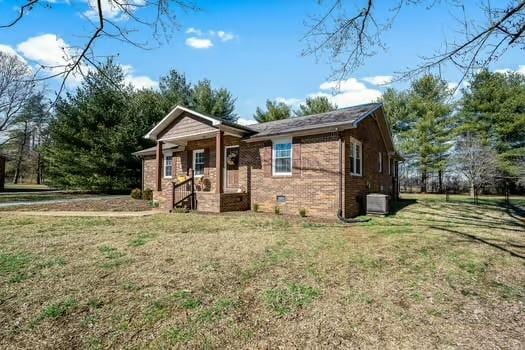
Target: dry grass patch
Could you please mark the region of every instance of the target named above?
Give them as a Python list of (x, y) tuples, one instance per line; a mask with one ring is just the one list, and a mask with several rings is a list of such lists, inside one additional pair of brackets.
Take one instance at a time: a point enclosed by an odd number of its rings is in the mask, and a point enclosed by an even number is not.
[(423, 201), (406, 206), (394, 216), (373, 218), (367, 223), (349, 226), (253, 213), (230, 215), (171, 214), (137, 218), (102, 218), (0, 217), (0, 319), (5, 320), (0, 331), (1, 348), (189, 348), (345, 348), (356, 347), (419, 348), (423, 347), (518, 348), (525, 342), (525, 258), (525, 231), (521, 220), (496, 206), (470, 206), (431, 201)]

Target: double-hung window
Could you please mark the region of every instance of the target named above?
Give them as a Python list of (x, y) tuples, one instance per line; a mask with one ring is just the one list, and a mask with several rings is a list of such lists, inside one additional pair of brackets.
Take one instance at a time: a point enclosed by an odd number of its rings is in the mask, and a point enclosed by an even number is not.
[(282, 140), (277, 140), (273, 142), (273, 154), (272, 159), (273, 169), (273, 175), (279, 176), (284, 175), (292, 175), (292, 139), (284, 139)]
[(173, 159), (172, 155), (166, 155), (164, 159), (164, 177), (166, 178), (170, 178), (172, 177), (173, 169)]
[(383, 171), (383, 161), (382, 152), (379, 152), (378, 155), (378, 169), (379, 173), (382, 173)]
[(354, 139), (353, 138), (350, 142), (350, 172), (352, 175), (361, 176), (362, 174), (362, 143)]
[(204, 175), (205, 157), (204, 150), (200, 149), (202, 150), (194, 150), (193, 153), (193, 165), (194, 175), (197, 176), (202, 176)]

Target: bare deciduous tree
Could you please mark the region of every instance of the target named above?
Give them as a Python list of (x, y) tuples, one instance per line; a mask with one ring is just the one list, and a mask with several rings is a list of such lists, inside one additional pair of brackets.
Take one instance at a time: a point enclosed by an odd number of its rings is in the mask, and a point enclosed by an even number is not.
[(34, 84), (32, 80), (33, 75), (28, 66), (17, 57), (0, 51), (0, 146), (9, 140), (6, 139), (5, 133), (15, 121), (17, 115), (23, 107), (28, 98), (32, 95)]
[[(199, 9), (193, 0), (88, 0), (87, 3), (90, 9), (81, 15), (91, 24), (92, 30), (88, 33), (76, 33), (87, 38), (82, 44), (62, 48), (64, 63), (52, 66), (41, 65), (39, 75), (35, 80), (39, 81), (54, 78), (61, 78), (62, 82), (57, 92), (57, 97), (61, 93), (68, 78), (73, 75), (84, 76), (88, 69), (99, 69), (100, 59), (105, 60), (106, 56), (97, 55), (94, 48), (96, 42), (103, 38), (115, 40), (144, 49), (150, 49), (169, 39), (172, 31), (178, 27), (176, 11), (195, 11)], [(20, 7), (15, 17), (0, 24), (0, 29), (7, 29), (15, 26), (30, 12), (39, 6), (53, 8), (53, 1), (26, 0)], [(150, 30), (151, 40), (144, 41), (137, 39), (136, 34), (145, 30)]]
[(471, 197), (478, 193), (483, 187), (493, 182), (495, 178), (497, 169), (497, 156), (495, 152), (487, 146), (483, 145), (478, 138), (470, 134), (467, 134), (459, 139), (456, 145), (455, 163), (457, 167), (458, 172), (465, 176), (469, 184)]
[(340, 0), (318, 2), (330, 4), (321, 16), (314, 16), (306, 23), (309, 29), (304, 37), (308, 44), (303, 53), (305, 55), (326, 56), (333, 65), (333, 74), (342, 79), (364, 63), (367, 58), (385, 50), (386, 44), (383, 38), (395, 22), (397, 15), (405, 8), (411, 6), (423, 6), (428, 9), (439, 5), (448, 6), (451, 13), (462, 14), (454, 17), (458, 24), (455, 33), (458, 39), (453, 41), (446, 41), (441, 45), (442, 49), (436, 53), (422, 58), (422, 64), (399, 73), (399, 79), (411, 77), (420, 73), (427, 73), (432, 69), (440, 69), (443, 64), (452, 64), (463, 72), (463, 79), (474, 70), (487, 67), (489, 63), (496, 60), (512, 47), (525, 48), (525, 1), (507, 0), (505, 5), (494, 5), (490, 0), (483, 0), (479, 6), (485, 18), (483, 21), (475, 21), (468, 18), (465, 2), (457, 0), (400, 0), (396, 2), (371, 0), (362, 0), (357, 4)]

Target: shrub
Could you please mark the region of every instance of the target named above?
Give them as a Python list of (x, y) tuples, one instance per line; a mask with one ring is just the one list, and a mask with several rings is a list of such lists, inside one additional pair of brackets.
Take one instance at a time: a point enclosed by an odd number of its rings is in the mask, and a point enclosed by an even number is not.
[(150, 201), (154, 200), (153, 199), (153, 191), (150, 189), (148, 188), (143, 191), (143, 197), (142, 195), (143, 200)]
[(279, 206), (275, 206), (274, 209), (274, 213), (277, 215), (281, 215), (282, 213), (281, 207)]
[(134, 199), (141, 199), (142, 197), (142, 193), (141, 189), (137, 188), (134, 188), (131, 192), (131, 197)]
[(305, 208), (300, 208), (299, 210), (299, 214), (301, 217), (305, 217), (307, 216), (307, 212)]
[(252, 207), (252, 209), (254, 212), (258, 212), (259, 210), (259, 205), (258, 203), (254, 203)]

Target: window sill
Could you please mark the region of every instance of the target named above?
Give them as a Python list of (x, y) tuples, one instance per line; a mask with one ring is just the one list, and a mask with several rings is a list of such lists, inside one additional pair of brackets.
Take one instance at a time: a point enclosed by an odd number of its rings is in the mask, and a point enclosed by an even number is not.
[(272, 174), (272, 177), (280, 178), (285, 177), (291, 177), (292, 175), (292, 173), (276, 173)]

